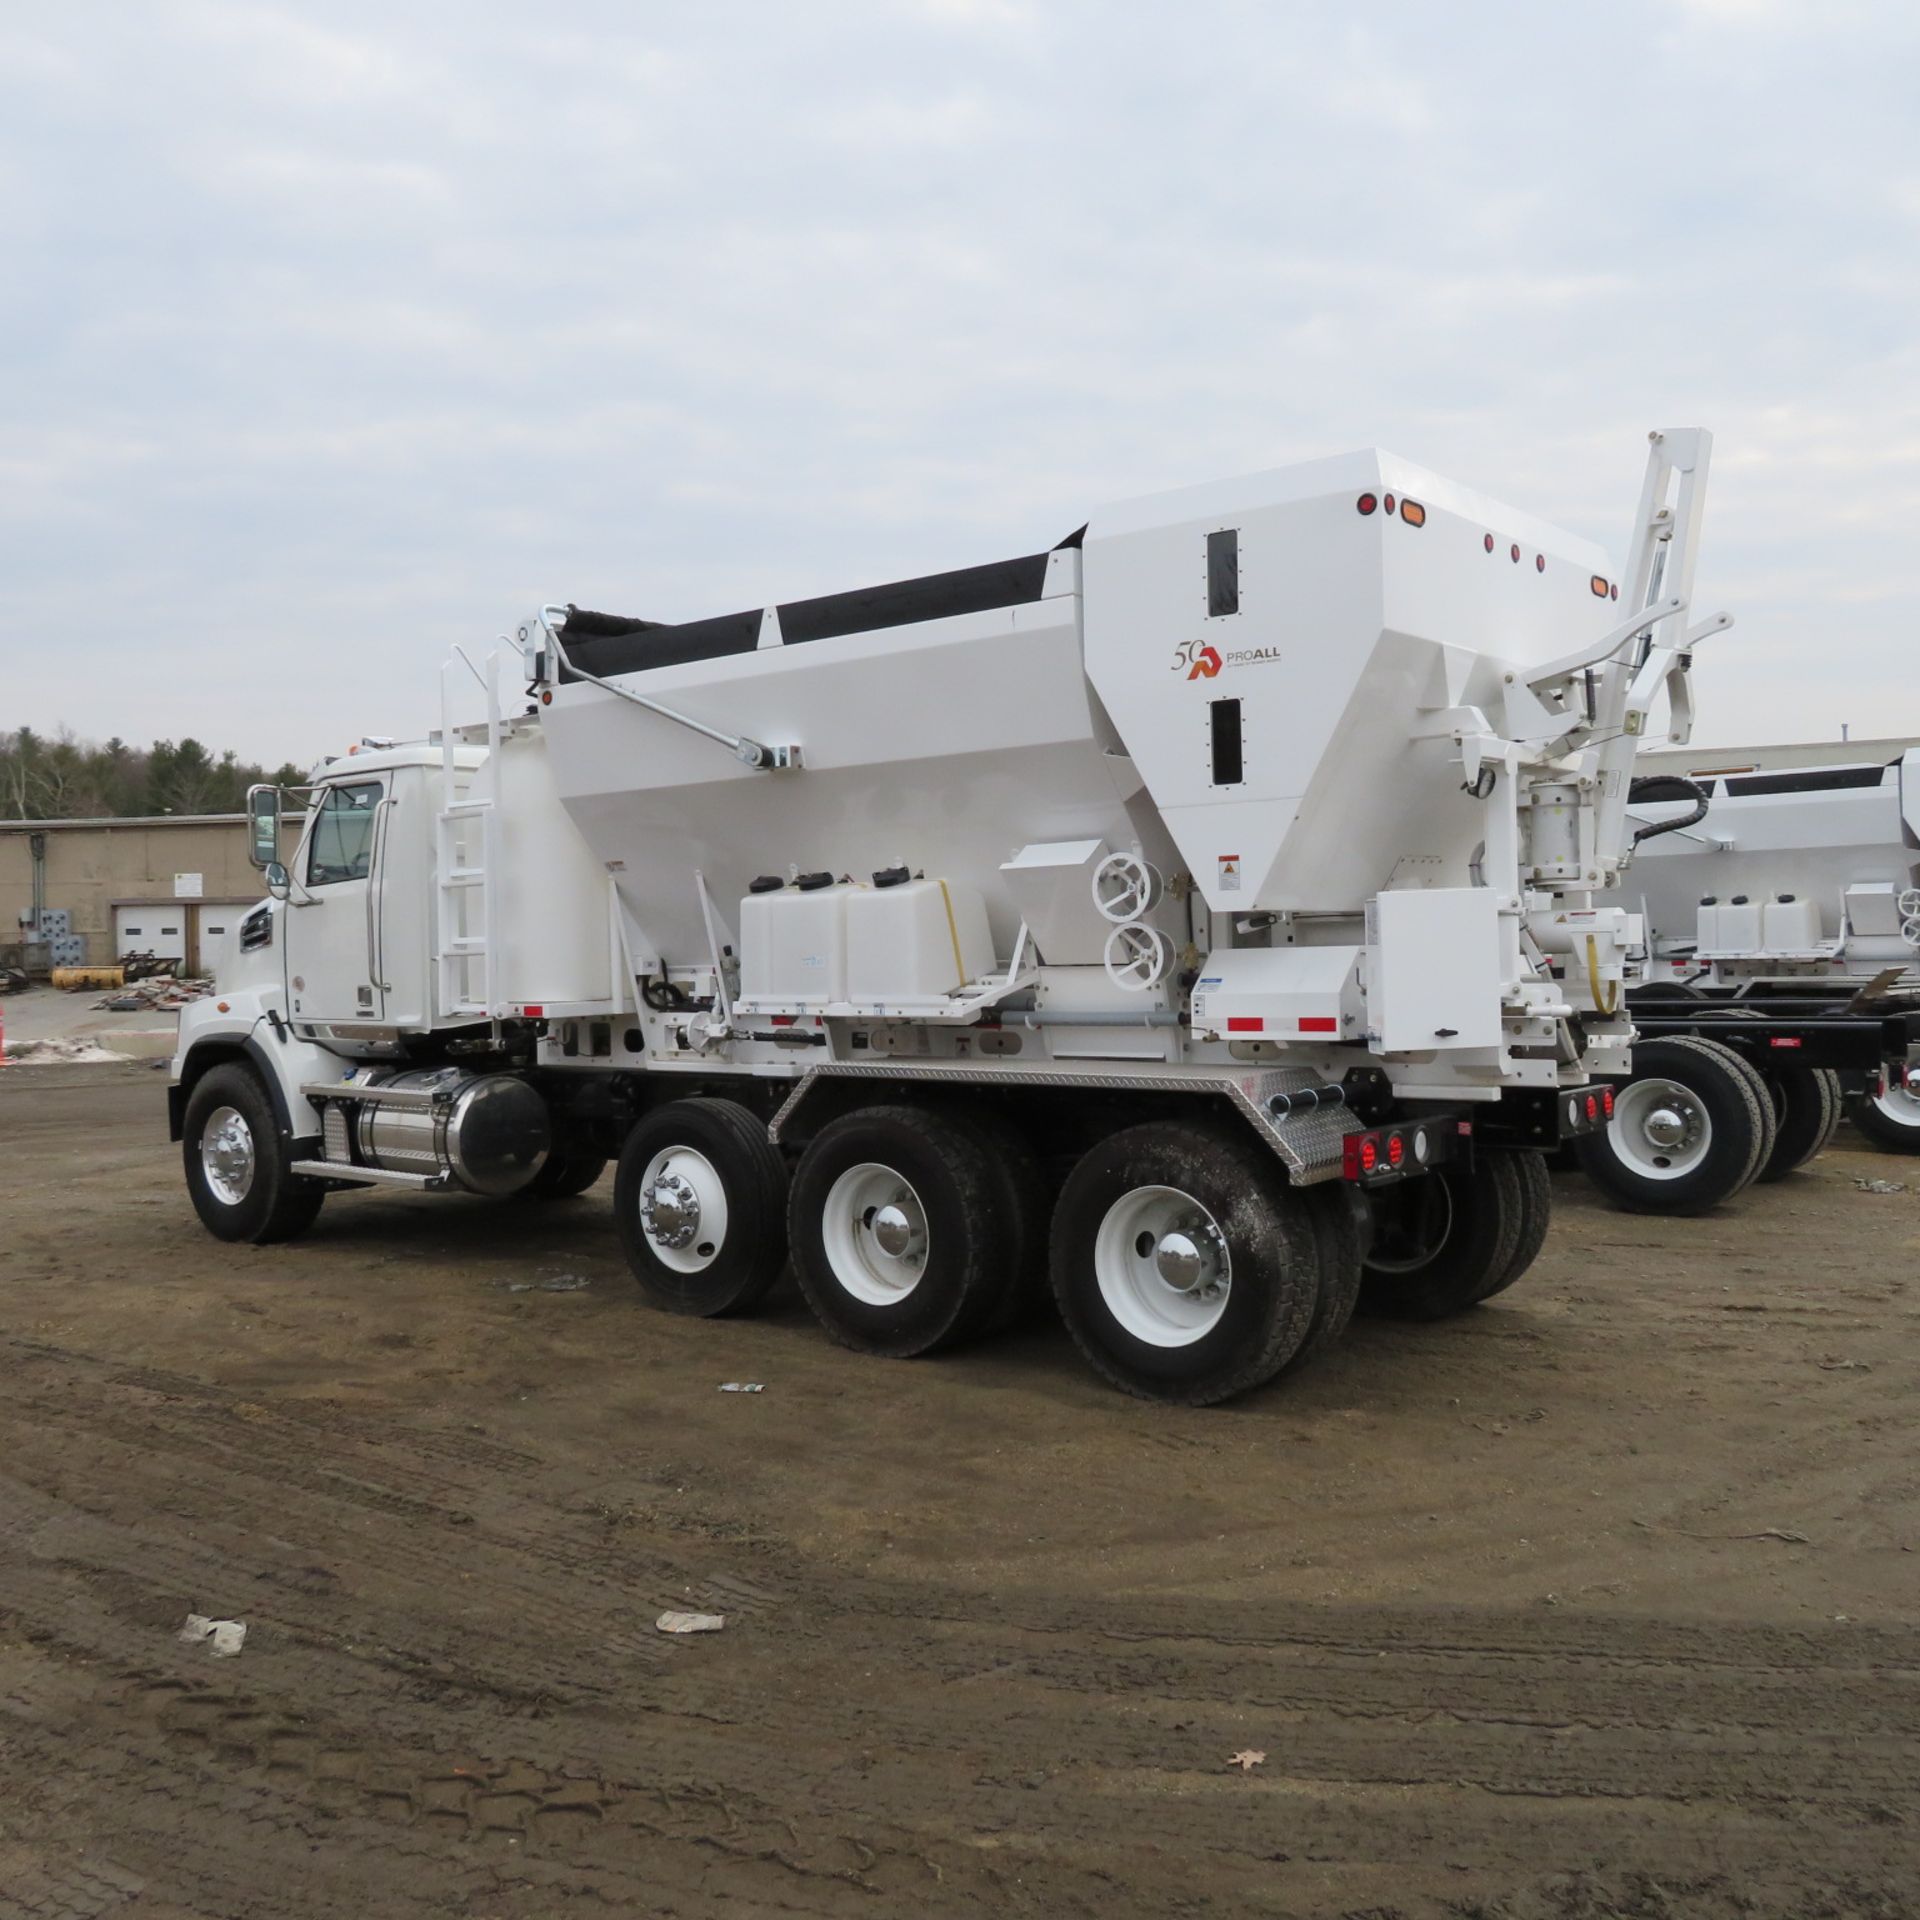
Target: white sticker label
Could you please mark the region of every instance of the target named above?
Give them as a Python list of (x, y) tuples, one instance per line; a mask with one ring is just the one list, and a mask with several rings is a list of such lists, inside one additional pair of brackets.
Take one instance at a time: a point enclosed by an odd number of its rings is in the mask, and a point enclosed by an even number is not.
[(1219, 855), (1217, 889), (1221, 892), (1237, 892), (1241, 890), (1241, 864), (1240, 855)]

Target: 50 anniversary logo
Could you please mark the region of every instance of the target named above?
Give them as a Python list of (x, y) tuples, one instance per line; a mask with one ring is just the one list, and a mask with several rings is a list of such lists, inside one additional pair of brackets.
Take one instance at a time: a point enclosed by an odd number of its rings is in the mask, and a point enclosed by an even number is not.
[(1176, 647), (1172, 670), (1183, 673), (1189, 681), (1215, 678), (1225, 667), (1279, 662), (1282, 651), (1276, 647), (1260, 647), (1230, 651), (1223, 656), (1215, 647), (1199, 640), (1191, 640)]

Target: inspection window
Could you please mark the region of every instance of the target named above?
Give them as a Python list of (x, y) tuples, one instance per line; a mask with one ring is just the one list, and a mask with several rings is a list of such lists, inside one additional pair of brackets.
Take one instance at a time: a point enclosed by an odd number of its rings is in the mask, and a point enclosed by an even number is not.
[(1238, 784), (1243, 780), (1242, 701), (1238, 698), (1222, 698), (1209, 703), (1212, 780), (1216, 786)]
[(1237, 528), (1211, 532), (1207, 536), (1207, 583), (1208, 617), (1215, 617), (1236, 614), (1240, 607), (1240, 596)]

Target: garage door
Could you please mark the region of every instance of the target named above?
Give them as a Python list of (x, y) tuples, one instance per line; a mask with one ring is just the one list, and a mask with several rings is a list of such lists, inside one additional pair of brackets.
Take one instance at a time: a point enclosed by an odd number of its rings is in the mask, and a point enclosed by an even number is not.
[(194, 934), (192, 953), (195, 965), (200, 972), (212, 972), (220, 965), (227, 936), (236, 929), (247, 908), (217, 903), (204, 903), (192, 907)]
[(163, 902), (116, 907), (114, 911), (115, 955), (150, 952), (163, 959), (184, 963), (187, 952), (187, 907), (185, 903)]

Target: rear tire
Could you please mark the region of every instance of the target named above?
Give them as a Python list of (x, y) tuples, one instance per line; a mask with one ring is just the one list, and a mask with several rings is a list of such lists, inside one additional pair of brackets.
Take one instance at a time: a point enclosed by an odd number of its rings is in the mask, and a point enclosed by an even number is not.
[(1755, 1178), (1759, 1184), (1776, 1182), (1809, 1162), (1821, 1151), (1833, 1134), (1842, 1101), (1838, 1078), (1831, 1070), (1788, 1066), (1772, 1069), (1764, 1076), (1774, 1106), (1776, 1125), (1774, 1146)]
[(1361, 1302), (1367, 1311), (1394, 1318), (1431, 1322), (1464, 1312), (1518, 1277), (1526, 1193), (1513, 1151), (1480, 1150), (1471, 1162), (1449, 1161), (1430, 1174), (1403, 1181), (1373, 1196), (1374, 1238), (1367, 1259)]
[(1319, 1233), (1306, 1197), (1287, 1186), (1279, 1164), (1258, 1144), (1187, 1124), (1153, 1122), (1128, 1129), (1096, 1145), (1080, 1161), (1063, 1187), (1053, 1218), (1051, 1269), (1054, 1297), (1074, 1342), (1100, 1377), (1136, 1396), (1187, 1405), (1214, 1404), (1270, 1380), (1299, 1352), (1312, 1326), (1321, 1290)]
[(698, 1096), (671, 1102), (646, 1115), (632, 1128), (621, 1148), (615, 1186), (615, 1222), (633, 1276), (649, 1303), (667, 1311), (706, 1318), (738, 1312), (756, 1304), (777, 1279), (785, 1260), (786, 1167), (760, 1120), (734, 1101)]
[(1579, 1138), (1576, 1151), (1589, 1179), (1617, 1205), (1629, 1211), (1679, 1216), (1698, 1215), (1732, 1198), (1756, 1176), (1774, 1147), (1775, 1130), (1772, 1099), (1757, 1071), (1725, 1045), (1689, 1035), (1638, 1042), (1631, 1076), (1617, 1084), (1613, 1120), (1603, 1132)]
[(265, 1244), (289, 1240), (305, 1232), (319, 1215), (326, 1188), (288, 1171), (290, 1155), (271, 1102), (257, 1075), (247, 1066), (231, 1063), (213, 1067), (195, 1083), (185, 1111), (182, 1140), (186, 1184), (198, 1217), (210, 1233), (223, 1241)]
[(1018, 1177), (986, 1130), (959, 1115), (903, 1106), (874, 1106), (845, 1115), (824, 1128), (802, 1154), (793, 1182), (788, 1219), (794, 1266), (802, 1293), (828, 1335), (850, 1349), (898, 1359), (931, 1353), (980, 1332), (1009, 1301), (1033, 1224)]
[(1331, 1181), (1299, 1190), (1298, 1197), (1308, 1211), (1315, 1234), (1319, 1281), (1317, 1301), (1306, 1338), (1282, 1370), (1288, 1373), (1298, 1370), (1340, 1340), (1354, 1316), (1362, 1292), (1365, 1255), (1371, 1231), (1363, 1197), (1345, 1181)]
[(1920, 1097), (1903, 1087), (1889, 1087), (1878, 1093), (1870, 1091), (1849, 1103), (1846, 1115), (1862, 1135), (1882, 1150), (1906, 1154), (1920, 1153)]
[(1488, 1300), (1509, 1288), (1530, 1269), (1543, 1247), (1551, 1225), (1552, 1187), (1544, 1153), (1535, 1150), (1514, 1150), (1509, 1157), (1519, 1183), (1520, 1214), (1515, 1250), (1503, 1270), (1478, 1298)]

